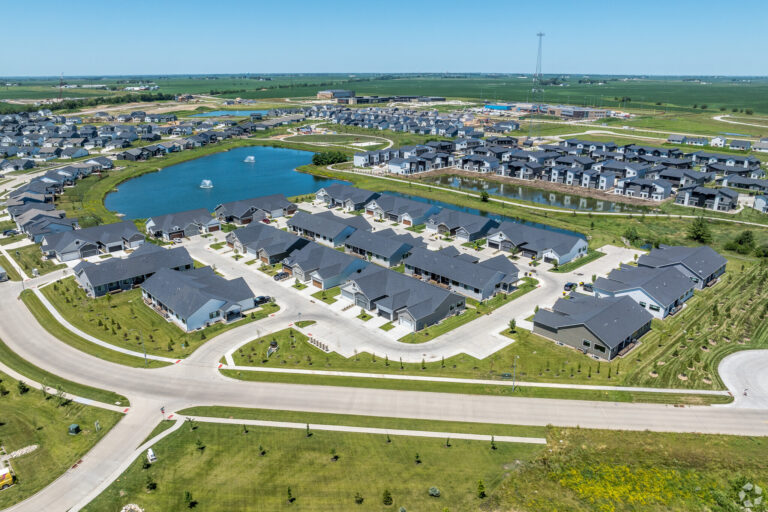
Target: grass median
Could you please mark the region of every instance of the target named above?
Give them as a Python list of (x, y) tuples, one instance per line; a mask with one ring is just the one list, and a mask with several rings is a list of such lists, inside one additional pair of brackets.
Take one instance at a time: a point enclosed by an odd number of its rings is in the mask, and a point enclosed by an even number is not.
[[(42, 303), (32, 290), (25, 290), (21, 295), (22, 300), (40, 325), (54, 337), (76, 349), (107, 361), (131, 367), (145, 367), (145, 362), (143, 358), (129, 355), (95, 344), (75, 334), (56, 320), (50, 312)], [(148, 359), (146, 365), (150, 368), (156, 368), (166, 366), (171, 363)]]
[(0, 360), (7, 366), (30, 380), (50, 387), (63, 389), (67, 393), (84, 398), (110, 404), (130, 406), (129, 402), (126, 397), (110, 391), (95, 388), (67, 380), (40, 368), (27, 361), (11, 350), (4, 342), (0, 339)]

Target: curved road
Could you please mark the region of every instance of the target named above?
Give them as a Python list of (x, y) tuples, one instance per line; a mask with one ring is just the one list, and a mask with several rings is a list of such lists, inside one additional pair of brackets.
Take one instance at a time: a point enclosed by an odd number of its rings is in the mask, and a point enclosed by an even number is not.
[[(130, 399), (132, 406), (123, 420), (88, 453), (76, 469), (71, 469), (40, 493), (9, 509), (13, 511), (56, 511), (79, 510), (118, 476), (136, 455), (135, 451), (161, 418), (160, 406), (170, 412), (193, 406), (213, 405), (408, 418), (530, 425), (554, 425), (591, 428), (768, 435), (768, 412), (762, 402), (751, 402), (741, 409), (741, 400), (733, 407), (677, 407), (661, 405), (560, 400), (453, 394), (238, 381), (224, 377), (217, 370), (219, 357), (241, 338), (228, 334), (245, 329), (272, 329), (287, 325), (289, 314), (281, 315), (230, 331), (209, 341), (180, 364), (152, 370), (116, 365), (83, 353), (57, 340), (41, 327), (17, 296), (21, 289), (21, 283), (5, 283), (0, 294), (0, 336), (13, 350), (33, 364), (71, 380), (121, 393)], [(724, 362), (738, 374), (742, 361), (764, 373), (768, 351), (759, 353), (762, 363), (754, 363), (758, 357), (732, 357)], [(765, 377), (760, 377), (752, 386), (767, 385)], [(45, 277), (27, 282), (32, 285), (44, 283)]]

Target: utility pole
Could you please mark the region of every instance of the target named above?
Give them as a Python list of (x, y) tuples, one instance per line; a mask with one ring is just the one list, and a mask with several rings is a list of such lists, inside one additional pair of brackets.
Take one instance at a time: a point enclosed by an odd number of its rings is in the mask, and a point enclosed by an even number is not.
[(63, 98), (63, 73), (61, 73), (59, 87), (59, 93), (58, 98), (59, 102), (61, 102)]
[[(546, 35), (542, 32), (537, 33), (538, 41), (538, 48), (536, 70), (533, 77), (532, 98), (532, 110), (536, 110), (537, 114), (543, 103), (543, 90), (541, 66), (542, 66), (542, 38)], [(529, 125), (529, 132), (528, 137), (532, 142), (539, 137), (539, 127), (534, 118), (535, 114), (532, 114)]]

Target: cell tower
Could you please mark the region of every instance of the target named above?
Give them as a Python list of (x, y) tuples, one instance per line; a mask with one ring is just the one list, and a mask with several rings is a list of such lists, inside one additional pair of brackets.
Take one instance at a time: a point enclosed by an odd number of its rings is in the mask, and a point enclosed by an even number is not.
[[(542, 32), (537, 33), (538, 41), (538, 48), (536, 70), (533, 79), (532, 93), (531, 96), (532, 110), (538, 111), (543, 104), (544, 94), (542, 79), (542, 73), (541, 69), (542, 65), (542, 38), (546, 35)], [(532, 141), (539, 137), (539, 125), (534, 121), (535, 114), (532, 114), (530, 118), (528, 139)]]

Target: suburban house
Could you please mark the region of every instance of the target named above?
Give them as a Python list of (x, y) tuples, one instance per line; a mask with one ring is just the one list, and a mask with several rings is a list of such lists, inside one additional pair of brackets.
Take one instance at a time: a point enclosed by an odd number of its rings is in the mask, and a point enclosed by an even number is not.
[(694, 185), (702, 185), (715, 179), (715, 173), (697, 171), (690, 169), (683, 169), (666, 167), (657, 173), (658, 178), (667, 182), (674, 188), (684, 187)]
[(614, 191), (615, 194), (644, 199), (650, 199), (656, 201), (661, 201), (669, 197), (672, 192), (672, 185), (668, 182), (662, 179), (658, 179), (654, 180), (637, 178), (626, 178), (618, 181), (615, 186)]
[(324, 212), (317, 214), (311, 214), (301, 211), (287, 221), (288, 229), (299, 235), (322, 244), (332, 247), (340, 247), (351, 234), (357, 230), (370, 230), (370, 226), (366, 220), (359, 216), (344, 218), (335, 215), (331, 212)]
[(405, 261), (405, 274), (446, 288), (452, 291), (477, 300), (484, 300), (492, 297), (499, 292), (506, 293), (513, 291), (519, 278), (517, 267), (506, 256), (499, 256), (480, 262), (466, 254), (458, 254), (451, 249), (436, 251), (432, 251), (417, 247), (411, 250), (411, 254)]
[(346, 252), (359, 256), (368, 261), (387, 267), (391, 267), (399, 265), (413, 247), (421, 247), (425, 245), (421, 238), (417, 238), (407, 234), (397, 234), (391, 228), (374, 232), (362, 230), (357, 230), (345, 240), (344, 245)]
[(363, 259), (311, 242), (302, 248), (293, 252), (282, 262), (283, 270), (300, 282), (307, 282), (311, 281), (313, 286), (324, 290), (344, 283), (352, 275), (360, 272), (370, 264)]
[(381, 196), (371, 201), (365, 205), (365, 214), (373, 217), (374, 219), (385, 220), (402, 224), (406, 226), (413, 226), (425, 223), (430, 216), (438, 214), (441, 210), (440, 207), (419, 201), (383, 193)]
[(534, 259), (563, 264), (587, 254), (588, 250), (588, 244), (586, 240), (580, 237), (556, 231), (508, 221), (504, 221), (488, 235), (487, 241), (489, 248), (512, 252), (520, 251), (522, 255)]
[(193, 260), (185, 248), (180, 247), (165, 249), (153, 244), (145, 244), (124, 258), (111, 258), (95, 263), (84, 261), (76, 265), (73, 270), (75, 279), (80, 286), (90, 297), (97, 297), (117, 291), (129, 290), (139, 285), (161, 268), (179, 271), (193, 269)]
[(738, 192), (732, 190), (728, 188), (710, 188), (699, 186), (684, 187), (679, 189), (675, 198), (675, 203), (681, 205), (698, 207), (718, 211), (729, 211), (738, 208)]
[(152, 236), (166, 240), (172, 240), (221, 230), (220, 229), (220, 221), (216, 218), (211, 216), (208, 210), (202, 208), (188, 211), (167, 214), (148, 218), (145, 224), (146, 232)]
[(768, 213), (768, 195), (760, 195), (755, 197), (752, 207), (756, 210), (763, 213)]
[(265, 218), (276, 218), (288, 215), (292, 215), (296, 212), (297, 208), (295, 204), (288, 201), (283, 194), (275, 194), (220, 204), (215, 207), (214, 212), (217, 218), (223, 222), (227, 222), (245, 225), (255, 220), (259, 221)]
[(365, 205), (372, 200), (377, 198), (381, 194), (339, 183), (335, 183), (319, 189), (316, 193), (316, 199), (323, 202), (330, 208), (342, 208), (346, 211), (353, 211), (363, 209)]
[(702, 289), (715, 283), (720, 275), (725, 273), (727, 260), (721, 255), (708, 246), (691, 247), (662, 245), (658, 248), (651, 250), (649, 254), (641, 255), (637, 262), (639, 267), (658, 268), (674, 267), (688, 277), (695, 285), (696, 289)]
[(55, 258), (62, 262), (137, 248), (144, 243), (145, 238), (130, 220), (111, 224), (105, 224), (77, 230), (66, 230), (62, 232), (48, 234), (42, 237), (41, 249), (44, 255), (49, 258)]
[(255, 295), (243, 278), (228, 280), (218, 275), (209, 266), (181, 272), (165, 268), (158, 269), (154, 274), (141, 284), (142, 294), (145, 303), (165, 318), (187, 332), (206, 327), (217, 322), (227, 323), (242, 318), (242, 313), (255, 307)]
[(535, 314), (533, 320), (533, 332), (593, 356), (610, 360), (628, 350), (650, 329), (653, 316), (628, 297), (599, 298), (580, 294), (573, 294), (566, 298), (559, 298), (550, 309), (539, 309)]
[(486, 236), (488, 232), (499, 225), (497, 221), (491, 218), (450, 209), (443, 209), (438, 213), (428, 218), (426, 225), (426, 231), (436, 233), (445, 236), (454, 236), (460, 240), (468, 241), (472, 241), (480, 239)]
[(615, 297), (628, 296), (642, 307), (648, 309), (654, 317), (662, 319), (668, 315), (676, 313), (693, 294), (696, 285), (685, 275), (676, 268), (656, 268), (623, 265), (618, 269), (611, 270), (607, 278), (599, 277), (593, 284), (596, 297)]
[(724, 178), (722, 182), (724, 186), (746, 189), (765, 193), (768, 192), (768, 180), (751, 178), (734, 175), (729, 175)]
[(237, 229), (227, 234), (226, 238), (227, 244), (241, 254), (249, 254), (257, 258), (264, 264), (275, 264), (288, 257), (292, 252), (301, 248), (310, 243), (307, 239), (262, 223), (253, 223), (245, 227)]
[(417, 331), (436, 323), (451, 315), (458, 314), (464, 310), (465, 304), (464, 297), (439, 287), (413, 279), (394, 271), (373, 266), (369, 266), (358, 274), (354, 274), (341, 288), (341, 297), (360, 307), (379, 315), (392, 322), (405, 327), (412, 331)]

